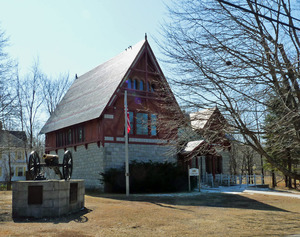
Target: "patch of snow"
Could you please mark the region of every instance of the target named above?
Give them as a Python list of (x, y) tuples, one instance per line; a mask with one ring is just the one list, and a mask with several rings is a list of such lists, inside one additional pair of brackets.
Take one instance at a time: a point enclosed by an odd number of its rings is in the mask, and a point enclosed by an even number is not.
[(283, 191), (275, 191), (268, 188), (259, 188), (243, 185), (239, 186), (239, 185), (235, 186), (221, 186), (217, 188), (212, 188), (206, 187), (201, 189), (201, 192), (212, 193), (223, 193), (236, 194), (243, 193), (258, 194), (271, 195), (280, 196), (291, 197), (300, 199), (300, 193), (294, 193)]
[(251, 190), (246, 190), (244, 191), (245, 193), (260, 194), (269, 195), (282, 196), (296, 198), (300, 199), (300, 194), (296, 194), (288, 192), (284, 192), (272, 191), (273, 190), (269, 191)]
[(156, 197), (181, 197), (194, 196), (201, 195), (201, 192), (197, 191), (199, 192), (191, 192), (175, 193), (162, 193), (146, 194), (134, 194), (134, 196), (139, 196)]
[(139, 196), (160, 197), (186, 197), (193, 196), (202, 195), (206, 193), (219, 193), (238, 194), (245, 193), (254, 194), (273, 195), (278, 196), (282, 196), (296, 198), (300, 199), (300, 193), (293, 193), (285, 191), (275, 191), (268, 188), (258, 188), (245, 185), (227, 186), (221, 186), (213, 188), (204, 185), (202, 186), (201, 187), (201, 192), (199, 192), (198, 187), (196, 190), (195, 188), (193, 192), (173, 193), (153, 194), (135, 194), (135, 196)]

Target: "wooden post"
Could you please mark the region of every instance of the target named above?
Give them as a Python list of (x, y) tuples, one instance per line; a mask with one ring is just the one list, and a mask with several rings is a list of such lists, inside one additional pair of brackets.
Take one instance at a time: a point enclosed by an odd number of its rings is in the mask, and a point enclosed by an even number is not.
[(242, 175), (240, 173), (239, 177), (240, 187), (242, 186)]
[(203, 172), (202, 161), (203, 163), (202, 159), (202, 155), (200, 158), (201, 162), (200, 161), (201, 171), (201, 181), (203, 181), (202, 170)]
[(222, 172), (220, 175), (220, 182), (222, 186), (222, 180), (223, 182), (222, 177)]
[(211, 158), (212, 162), (212, 171), (213, 179), (215, 179), (215, 158), (213, 157)]

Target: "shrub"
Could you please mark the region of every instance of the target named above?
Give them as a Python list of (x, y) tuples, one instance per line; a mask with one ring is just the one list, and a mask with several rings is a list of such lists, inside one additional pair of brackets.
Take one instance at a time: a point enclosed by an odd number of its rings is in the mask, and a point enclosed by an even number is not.
[(0, 184), (0, 191), (8, 190), (7, 189), (7, 184), (1, 183)]
[[(130, 163), (130, 193), (157, 193), (170, 192), (187, 191), (188, 187), (188, 182), (187, 171), (183, 169), (183, 167), (173, 163), (167, 162), (163, 163), (148, 161), (150, 162), (144, 162), (134, 161)], [(102, 177), (101, 181), (105, 188), (105, 192), (122, 193), (126, 192), (125, 173), (125, 165), (119, 169), (114, 168), (108, 169), (105, 173), (101, 173)], [(195, 183), (192, 184), (195, 186)]]

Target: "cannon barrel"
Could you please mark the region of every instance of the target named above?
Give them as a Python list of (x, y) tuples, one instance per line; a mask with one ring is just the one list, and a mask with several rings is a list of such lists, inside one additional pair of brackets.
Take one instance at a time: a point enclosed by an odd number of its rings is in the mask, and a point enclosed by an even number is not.
[(48, 159), (55, 158), (53, 159), (58, 158), (58, 155), (44, 154), (43, 157), (44, 159)]
[(46, 154), (45, 155), (44, 153), (43, 158), (45, 161), (46, 165), (50, 166), (53, 165), (58, 165), (59, 161), (59, 159), (58, 155)]
[(58, 155), (48, 154), (44, 154), (43, 157), (43, 159), (48, 159), (55, 158), (53, 159), (58, 158)]

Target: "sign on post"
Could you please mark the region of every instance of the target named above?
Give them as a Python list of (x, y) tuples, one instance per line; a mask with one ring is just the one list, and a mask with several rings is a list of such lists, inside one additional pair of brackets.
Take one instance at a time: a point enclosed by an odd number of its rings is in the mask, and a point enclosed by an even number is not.
[(190, 177), (193, 176), (198, 176), (199, 188), (199, 193), (200, 191), (200, 187), (201, 183), (199, 182), (201, 182), (200, 177), (200, 167), (198, 168), (189, 168), (190, 167), (188, 164), (188, 179), (189, 189), (189, 193), (191, 190), (191, 184)]
[(189, 171), (189, 176), (199, 176), (199, 169), (195, 168), (190, 168)]

